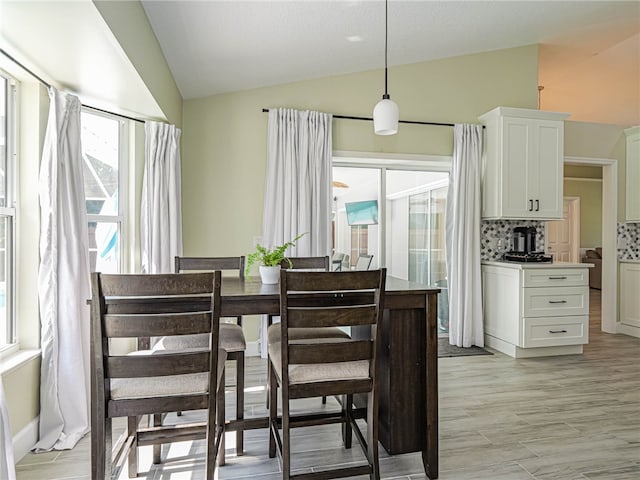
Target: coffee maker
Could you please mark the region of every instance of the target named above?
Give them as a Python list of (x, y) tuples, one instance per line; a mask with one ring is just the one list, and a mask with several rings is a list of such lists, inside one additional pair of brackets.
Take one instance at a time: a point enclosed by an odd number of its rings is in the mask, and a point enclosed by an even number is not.
[(512, 234), (513, 242), (513, 247), (512, 251), (505, 253), (503, 259), (507, 261), (522, 262), (551, 262), (553, 257), (544, 254), (543, 252), (536, 252), (536, 236), (537, 232), (536, 227), (530, 226), (528, 227), (515, 227)]
[(529, 254), (535, 252), (536, 228), (532, 226), (527, 227), (516, 227), (513, 231), (513, 252), (516, 253)]

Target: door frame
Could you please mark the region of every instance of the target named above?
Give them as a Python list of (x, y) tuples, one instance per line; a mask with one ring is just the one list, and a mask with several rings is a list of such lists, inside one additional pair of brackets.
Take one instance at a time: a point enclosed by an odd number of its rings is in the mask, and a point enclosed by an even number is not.
[[(618, 307), (617, 303), (618, 295), (617, 260), (617, 227), (618, 211), (617, 207), (618, 195), (618, 169), (617, 160), (606, 158), (578, 157), (566, 156), (563, 164), (589, 166), (601, 166), (603, 174), (602, 186), (602, 284), (601, 297), (602, 301), (601, 330), (607, 333), (618, 333)], [(606, 214), (611, 211), (614, 214)]]

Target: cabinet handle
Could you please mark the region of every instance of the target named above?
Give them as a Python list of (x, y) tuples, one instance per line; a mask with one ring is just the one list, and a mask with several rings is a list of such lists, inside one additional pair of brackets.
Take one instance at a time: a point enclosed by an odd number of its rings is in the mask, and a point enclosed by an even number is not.
[(533, 200), (531, 199), (529, 199), (529, 211), (533, 211)]
[(539, 211), (539, 201), (540, 200), (536, 199), (536, 207), (535, 211)]
[(568, 278), (565, 276), (549, 276), (548, 279), (553, 280), (563, 280)]
[(563, 330), (565, 329), (561, 330), (549, 330), (549, 333), (555, 334), (558, 333), (567, 333), (567, 330)]
[(553, 301), (549, 300), (551, 301), (548, 301), (548, 303), (553, 304), (564, 304), (568, 302), (565, 300)]

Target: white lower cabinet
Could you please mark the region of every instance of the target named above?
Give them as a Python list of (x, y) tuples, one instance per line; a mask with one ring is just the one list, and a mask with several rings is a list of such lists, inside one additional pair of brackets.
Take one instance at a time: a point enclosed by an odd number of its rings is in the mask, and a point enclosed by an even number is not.
[(640, 261), (621, 261), (619, 266), (620, 278), (619, 284), (620, 298), (620, 333), (624, 333), (633, 336), (640, 337)]
[(485, 262), (482, 267), (485, 343), (490, 347), (517, 358), (582, 353), (582, 345), (588, 343), (589, 307), (588, 269), (582, 264), (565, 264), (533, 265), (498, 262)]

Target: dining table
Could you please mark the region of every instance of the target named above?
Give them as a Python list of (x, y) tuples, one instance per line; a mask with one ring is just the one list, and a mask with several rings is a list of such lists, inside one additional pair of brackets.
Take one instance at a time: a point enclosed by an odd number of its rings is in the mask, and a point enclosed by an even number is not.
[[(380, 331), (381, 353), (377, 375), (379, 389), (379, 411), (378, 422), (380, 443), (390, 455), (420, 452), (426, 475), (431, 479), (438, 478), (438, 440), (437, 297), (440, 289), (387, 275)], [(223, 275), (221, 290), (221, 317), (230, 317), (280, 313), (279, 284), (263, 284), (258, 276), (241, 278)], [(233, 431), (268, 428), (268, 417), (252, 417), (239, 420), (228, 420), (225, 427), (227, 431)], [(210, 308), (210, 297), (193, 296), (194, 307)], [(154, 298), (155, 302), (163, 302), (162, 310), (171, 312), (171, 300)], [(105, 302), (108, 313), (118, 313), (110, 306), (108, 297)], [(360, 332), (352, 329), (351, 336), (358, 337)]]

